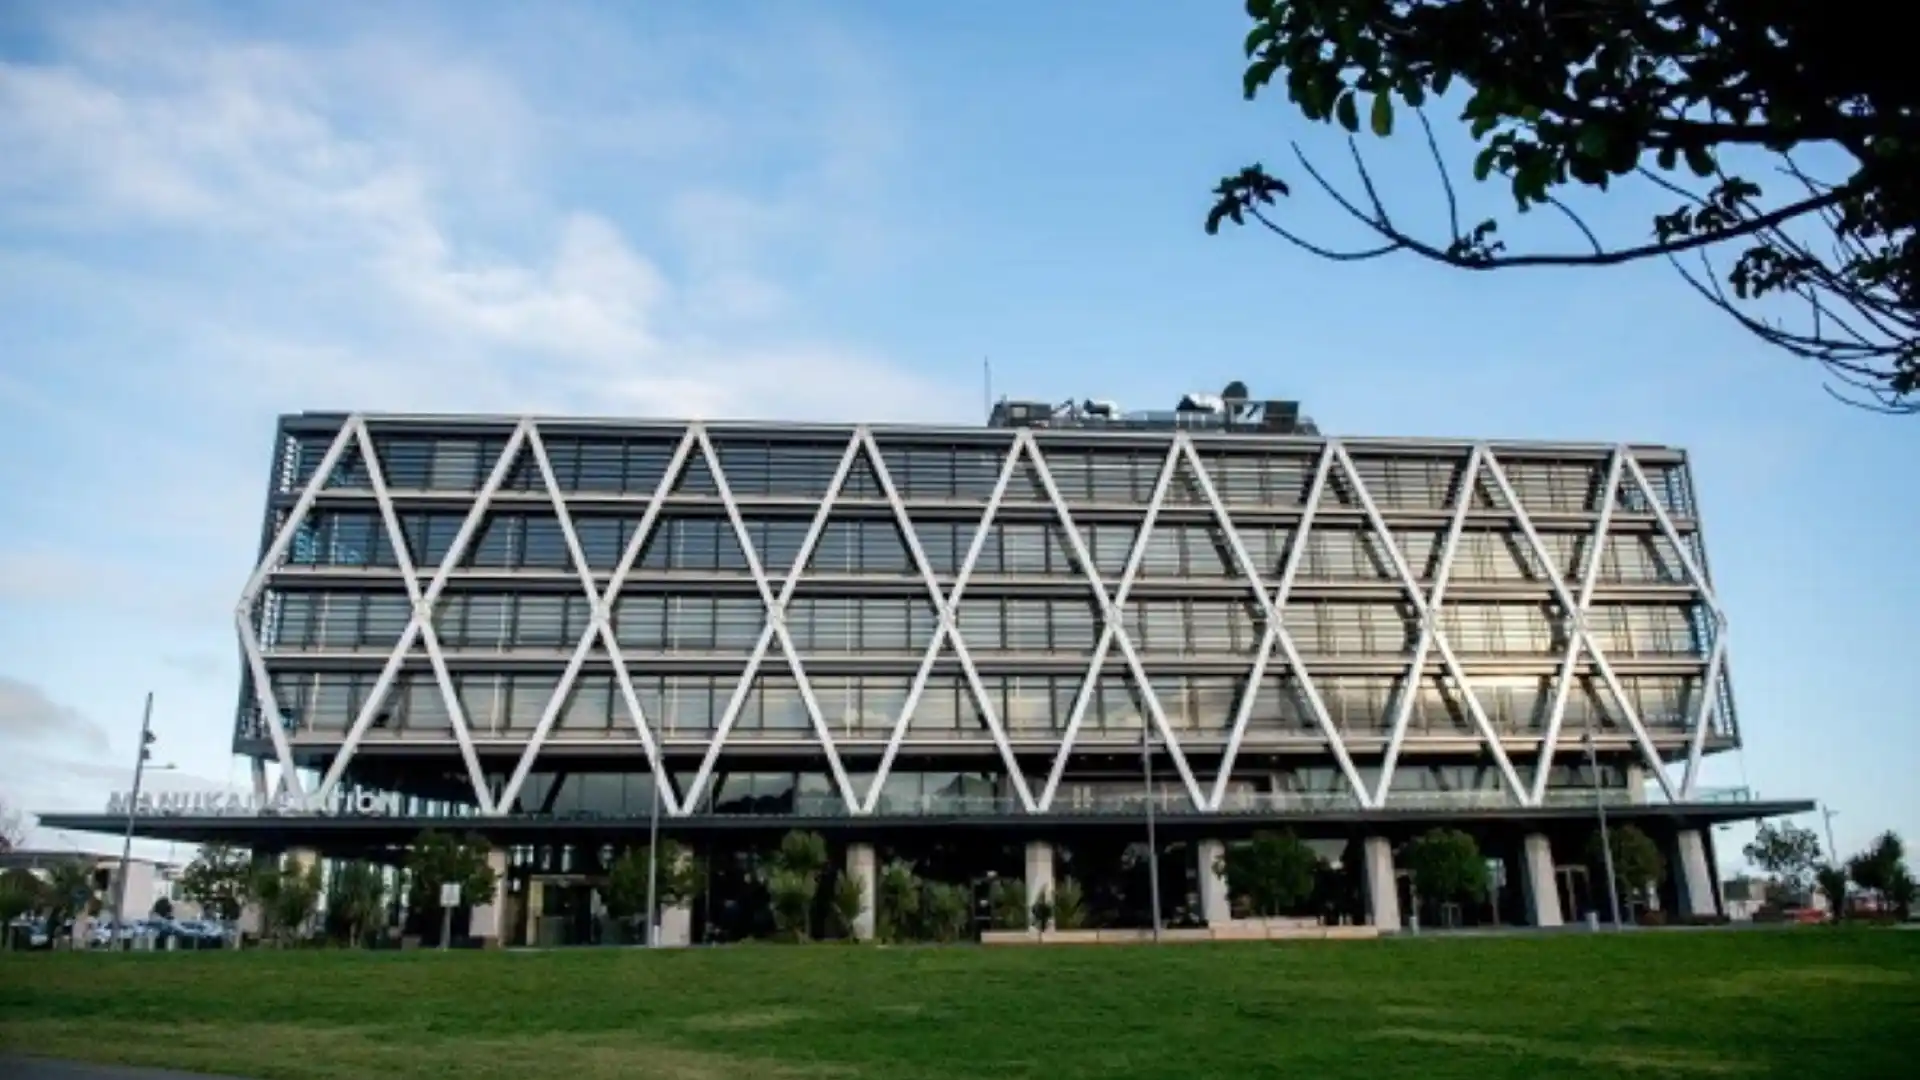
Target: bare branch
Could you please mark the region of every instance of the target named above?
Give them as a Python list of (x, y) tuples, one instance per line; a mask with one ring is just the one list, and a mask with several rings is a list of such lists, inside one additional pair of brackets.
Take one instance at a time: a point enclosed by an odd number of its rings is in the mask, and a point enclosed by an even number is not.
[(1436, 138), (1424, 108), (1414, 110), (1423, 131), (1430, 156), (1440, 177), (1448, 208), (1449, 234), (1456, 242), (1461, 236), (1457, 197), (1444, 159), (1438, 147)]

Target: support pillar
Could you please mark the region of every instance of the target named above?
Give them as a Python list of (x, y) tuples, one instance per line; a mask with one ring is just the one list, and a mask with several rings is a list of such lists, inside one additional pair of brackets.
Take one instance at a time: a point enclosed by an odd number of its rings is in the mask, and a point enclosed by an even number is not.
[[(237, 932), (244, 937), (259, 938), (265, 931), (265, 918), (261, 907), (257, 901), (249, 900), (242, 904), (236, 927)], [(278, 865), (280, 852), (272, 850), (255, 848), (250, 852), (250, 860), (256, 873)]]
[(1562, 913), (1554, 860), (1549, 838), (1543, 833), (1530, 833), (1525, 836), (1522, 847), (1521, 881), (1529, 924), (1538, 927), (1557, 927), (1563, 925), (1564, 918)]
[(1363, 868), (1368, 904), (1369, 923), (1386, 931), (1398, 931), (1402, 926), (1398, 900), (1397, 882), (1391, 842), (1385, 836), (1367, 836), (1363, 842)]
[[(692, 941), (692, 898), (685, 898), (680, 903), (670, 905), (662, 901), (658, 914), (658, 925), (654, 940), (657, 945), (663, 947), (688, 947)], [(672, 866), (662, 865), (659, 871), (664, 875), (669, 872), (682, 873), (693, 857), (692, 852), (682, 844), (674, 849), (676, 862)]]
[(683, 903), (672, 906), (663, 906), (660, 912), (660, 922), (658, 938), (658, 944), (663, 947), (683, 947), (691, 944), (692, 915), (691, 903)]
[(1717, 882), (1707, 855), (1705, 839), (1699, 829), (1684, 829), (1677, 832), (1675, 848), (1676, 852), (1675, 880), (1679, 912), (1682, 916), (1711, 917), (1718, 914)]
[(494, 848), (488, 853), (487, 862), (496, 877), (492, 894), (482, 902), (473, 903), (470, 914), (469, 935), (478, 940), (483, 948), (498, 948), (503, 944), (504, 932), (503, 920), (507, 904), (508, 878), (508, 854), (504, 849)]
[(1029, 841), (1025, 850), (1025, 895), (1029, 912), (1044, 897), (1051, 905), (1055, 894), (1055, 863), (1053, 845), (1047, 841)]
[(326, 901), (327, 889), (325, 878), (326, 870), (317, 851), (309, 848), (292, 848), (287, 853), (287, 862), (294, 871), (304, 876), (318, 869), (322, 876), (320, 891), (307, 924), (296, 930), (294, 937), (304, 939), (310, 935), (320, 923)]
[(1195, 843), (1201, 911), (1208, 927), (1226, 926), (1231, 920), (1230, 896), (1221, 865), (1225, 844), (1218, 839), (1203, 839)]
[(862, 901), (861, 910), (854, 922), (853, 932), (856, 940), (871, 941), (876, 936), (877, 867), (875, 849), (871, 843), (853, 843), (848, 845), (846, 873), (860, 882)]

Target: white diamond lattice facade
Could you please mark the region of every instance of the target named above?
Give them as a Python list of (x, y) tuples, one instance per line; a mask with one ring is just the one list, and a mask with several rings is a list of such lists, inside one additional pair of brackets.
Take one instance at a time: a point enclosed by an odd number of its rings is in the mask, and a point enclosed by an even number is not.
[(1595, 801), (1697, 803), (1703, 758), (1739, 742), (1727, 672), (1726, 618), (1712, 591), (1685, 454), (1661, 447), (1126, 431), (636, 422), (560, 419), (306, 414), (281, 422), (262, 556), (236, 611), (247, 671), (236, 743), (295, 793), (363, 786), (402, 790), (486, 817), (652, 800), (670, 820), (724, 812), (727, 801), (858, 820), (938, 810), (1028, 817), (1085, 813), (1136, 795), (1142, 742), (1163, 765), (1162, 808), (1185, 815), (1547, 808)]

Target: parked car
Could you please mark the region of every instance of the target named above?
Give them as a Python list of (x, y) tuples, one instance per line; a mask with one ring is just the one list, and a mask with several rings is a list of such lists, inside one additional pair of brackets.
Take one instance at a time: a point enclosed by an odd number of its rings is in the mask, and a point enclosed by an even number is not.
[(22, 916), (15, 919), (7, 928), (7, 944), (9, 948), (45, 949), (50, 947), (50, 940), (45, 921), (31, 916)]

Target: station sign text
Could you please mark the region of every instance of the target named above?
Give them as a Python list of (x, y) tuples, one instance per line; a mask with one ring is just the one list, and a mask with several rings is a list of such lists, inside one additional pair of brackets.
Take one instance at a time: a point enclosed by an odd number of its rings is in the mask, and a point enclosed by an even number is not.
[(367, 816), (399, 816), (404, 810), (400, 793), (336, 791), (330, 794), (278, 794), (264, 797), (224, 791), (200, 791), (196, 792), (141, 792), (136, 803), (129, 792), (116, 792), (109, 796), (106, 813), (120, 816), (309, 816), (340, 817)]

